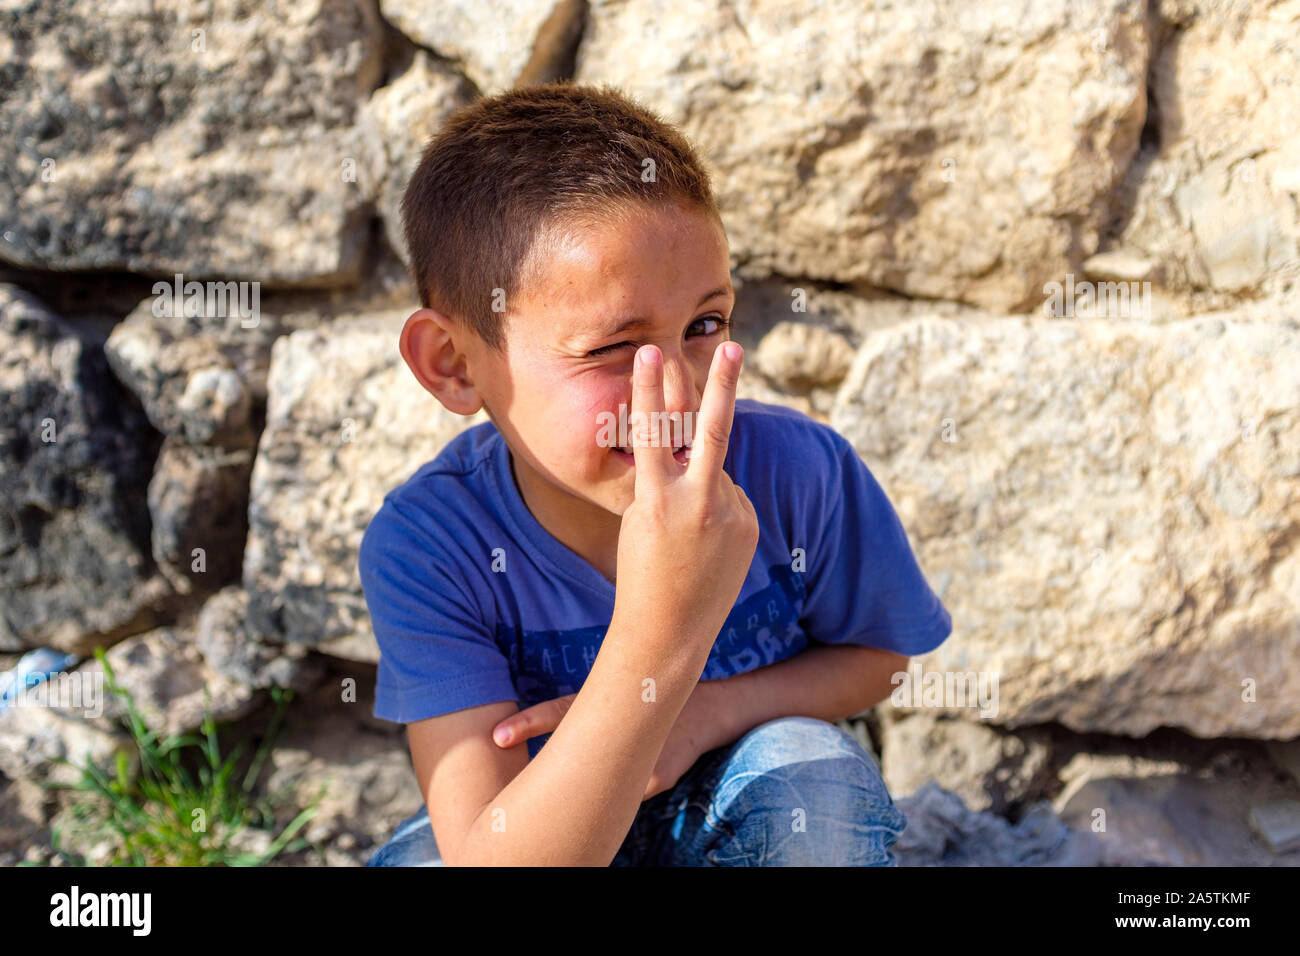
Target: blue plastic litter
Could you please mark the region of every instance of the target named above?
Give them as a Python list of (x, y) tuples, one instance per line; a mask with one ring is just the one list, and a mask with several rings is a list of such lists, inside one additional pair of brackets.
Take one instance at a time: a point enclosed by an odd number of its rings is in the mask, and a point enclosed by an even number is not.
[(13, 669), (0, 673), (0, 711), (6, 709), (25, 688), (29, 688), (43, 682), (52, 675), (66, 670), (78, 661), (76, 655), (68, 654), (49, 648), (38, 648), (23, 655)]

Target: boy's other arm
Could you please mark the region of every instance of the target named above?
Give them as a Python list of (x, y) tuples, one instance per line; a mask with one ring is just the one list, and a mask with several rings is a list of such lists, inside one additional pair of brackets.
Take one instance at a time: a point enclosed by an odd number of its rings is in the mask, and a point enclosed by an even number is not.
[(416, 778), (425, 802), (443, 863), (447, 866), (463, 865), (462, 843), (472, 824), (482, 811), (526, 765), (528, 758), (526, 748), (503, 753), (492, 746), (488, 736), (496, 722), (518, 711), (518, 704), (512, 701), (501, 701), (408, 723), (407, 736)]
[(890, 695), (892, 688), (891, 676), (906, 669), (909, 657), (881, 649), (851, 645), (817, 644), (788, 659), (732, 677), (709, 682), (717, 685), (724, 715), (734, 739), (767, 721), (785, 716), (809, 716), (833, 723), (856, 715), (872, 707)]

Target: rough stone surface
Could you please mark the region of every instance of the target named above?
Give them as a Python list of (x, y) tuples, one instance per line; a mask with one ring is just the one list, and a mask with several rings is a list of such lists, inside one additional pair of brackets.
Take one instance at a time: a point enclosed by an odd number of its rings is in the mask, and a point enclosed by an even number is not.
[(1071, 794), (1068, 800), (1058, 802), (1062, 819), (1077, 828), (1105, 827), (1096, 831), (1106, 863), (1130, 866), (1300, 866), (1300, 849), (1283, 852), (1272, 851), (1260, 836), (1251, 831), (1250, 812), (1258, 792), (1236, 781), (1181, 774), (1169, 774), (1130, 778), (1119, 776), (1088, 777)]
[[(11, 778), (70, 784), (77, 782), (81, 775), (77, 768), (88, 762), (111, 767), (118, 751), (132, 755), (130, 741), (124, 732), (99, 726), (75, 712), (66, 712), (56, 708), (40, 706), (16, 706), (0, 711), (0, 772)], [(75, 766), (55, 762), (61, 759)]]
[(238, 316), (220, 317), (188, 316), (169, 308), (157, 297), (142, 301), (110, 334), (104, 348), (115, 375), (137, 395), (155, 428), (190, 443), (235, 449), (251, 448), (255, 441), (252, 417), (254, 406), (265, 394), (265, 371), (273, 334), (269, 323), (245, 330)]
[(1154, 107), (1149, 138), (1118, 196), (1124, 214), (1114, 241), (1162, 264), (1166, 283), (1173, 288), (1249, 294), (1300, 276), (1300, 52), (1300, 3), (1292, 1), (1253, 5), (1210, 0), (1153, 3), (1161, 44), (1150, 69)]
[[(206, 664), (196, 648), (193, 628), (165, 627), (135, 636), (113, 647), (105, 655), (118, 685), (130, 694), (147, 728), (166, 734), (180, 734), (201, 729), (205, 712), (210, 712), (215, 721), (233, 721), (249, 713), (261, 700), (254, 689), (229, 679)], [(99, 661), (93, 658), (78, 668), (78, 672), (93, 675), (98, 673), (105, 688), (103, 715), (92, 721), (102, 727), (114, 727), (127, 711), (115, 694), (108, 693), (106, 677)]]
[(932, 781), (925, 784), (915, 795), (896, 800), (896, 805), (908, 820), (894, 847), (900, 866), (1095, 866), (1103, 863), (1101, 846), (1093, 833), (1068, 827), (1046, 803), (1036, 804), (1015, 824), (990, 812), (976, 812), (966, 807), (961, 798)]
[(240, 587), (229, 587), (210, 598), (199, 613), (197, 646), (206, 663), (228, 679), (259, 690), (275, 685), (305, 692), (318, 684), (323, 672), (323, 662), (301, 645), (265, 644), (249, 633), (246, 623), (248, 596)]
[(577, 63), (576, 81), (613, 83), (682, 128), (710, 161), (736, 264), (749, 273), (867, 282), (915, 296), (957, 299), (999, 309), (1030, 308), (1042, 299), (1042, 284), (1069, 271), (1095, 250), (1109, 218), (1109, 196), (1136, 151), (1145, 115), (1145, 80), (1149, 47), (1143, 5), (1090, 0), (967, 4), (954, 0), (932, 0), (867, 7), (856, 0), (828, 0), (811, 18), (803, 0), (745, 0), (695, 9), (690, 17), (665, 0), (596, 0)]
[[(474, 91), (459, 74), (421, 50), (416, 53), (409, 68), (391, 83), (378, 90), (363, 109), (359, 124), (363, 139), (376, 152), (371, 158), (374, 179), (378, 182), (377, 204), (389, 246), (405, 262), (407, 258), (400, 208), (405, 189), (427, 142), (449, 114), (473, 101)], [(434, 7), (420, 4), (420, 10), (444, 9), (441, 4)]]
[[(222, 308), (191, 309), (168, 288), (155, 286), (155, 294), (140, 302), (108, 337), (104, 348), (114, 372), (139, 398), (155, 427), (167, 434), (149, 488), (153, 557), (175, 589), (182, 594), (202, 596), (238, 579), (247, 526), (248, 487), (256, 441), (264, 417), (267, 373), (273, 341), (296, 328), (324, 326), (346, 301), (363, 308), (411, 296), (395, 256), (373, 257), (368, 282), (346, 296), (280, 292), (258, 299), (250, 317)], [(201, 569), (195, 548), (203, 550)]]
[(997, 723), (1010, 727), (1057, 720), (1075, 730), (1141, 735), (1160, 725), (1178, 726), (1200, 736), (1295, 737), (1300, 727), (1293, 689), (1300, 680), (1300, 496), (1300, 327), (1193, 319), (1166, 325), (1010, 318), (973, 324), (928, 318), (880, 332), (866, 341), (840, 391), (830, 424), (853, 443), (894, 503), (919, 559), (954, 619), (954, 634), (937, 651), (919, 660), (924, 670), (986, 671), (999, 680)]
[(846, 375), (853, 356), (853, 348), (844, 336), (812, 324), (787, 321), (779, 324), (764, 337), (754, 357), (755, 366), (783, 387), (794, 391), (836, 386)]
[(1056, 724), (1046, 729), (1051, 733), (1058, 783), (1052, 798), (1053, 807), (1070, 826), (1095, 832), (1102, 845), (1104, 861), (1128, 866), (1173, 865), (1237, 866), (1300, 865), (1300, 853), (1274, 855), (1250, 830), (1251, 809), (1279, 801), (1300, 799), (1300, 785), (1277, 766), (1270, 753), (1271, 742), (1241, 739), (1202, 739), (1171, 729), (1162, 729), (1140, 739), (1072, 734)]
[(23, 857), (28, 848), (37, 848), (42, 843), (47, 841), (48, 834), (43, 832), (49, 818), (47, 793), (37, 782), (26, 778), (11, 780), (0, 777), (0, 866), (15, 866)]
[(355, 660), (378, 660), (356, 565), (361, 536), (386, 493), (405, 480), (464, 428), (488, 420), (484, 411), (467, 418), (450, 413), (420, 387), (400, 357), (396, 343), (406, 313), (391, 313), (354, 321), (340, 320), (326, 333), (303, 329), (277, 341), (272, 354), (266, 424), (253, 472), (243, 578), (249, 597), (248, 622), (252, 633), (266, 640), (310, 644), (322, 651)]
[(251, 6), (238, 0), (217, 0), (193, 11), (140, 0), (87, 4), (71, 0), (54, 1), (0, 11), (0, 62), (5, 63), (0, 95), (0, 128), (14, 153), (10, 174), (0, 179), (0, 207), (8, 210), (0, 242), (0, 259), (24, 266), (133, 270), (166, 276), (174, 271), (285, 284), (336, 285), (356, 280), (365, 246), (372, 184), (348, 179), (345, 161), (359, 157), (354, 114), (381, 78), (382, 27), (373, 4), (359, 0), (285, 0), (270, 6)]
[(556, 5), (556, 0), (499, 0), (491, 5), (474, 0), (444, 0), (438, 3), (426, 3), (419, 0), (379, 0), (383, 17), (419, 44), (455, 62), (483, 95), (492, 96), (512, 86), (528, 62), (539, 30)]
[(1045, 735), (1028, 728), (1017, 735), (998, 731), (985, 723), (943, 718), (924, 713), (913, 713), (884, 726), (882, 772), (893, 797), (910, 796), (931, 780), (959, 796), (970, 809), (1006, 815), (1013, 806), (1031, 803), (1043, 796), (1050, 777), (1050, 751)]
[(743, 370), (737, 386), (737, 398), (749, 398), (768, 403), (785, 405), (798, 410), (822, 422), (826, 421), (825, 409), (814, 406), (811, 396), (787, 392), (757, 370)]
[(0, 433), (0, 563), (0, 648), (11, 650), (45, 645), (84, 655), (95, 642), (107, 645), (124, 636), (147, 628), (171, 592), (150, 561), (149, 522), (144, 496), (158, 442), (138, 408), (113, 380), (99, 346), (70, 327), (31, 296), (11, 286), (0, 286), (0, 405), (5, 411)]
[(1132, 282), (1151, 281), (1158, 271), (1158, 266), (1154, 261), (1118, 251), (1108, 251), (1091, 256), (1083, 264), (1084, 270), (1091, 279), (1106, 281)]
[[(373, 666), (337, 661), (331, 675), (315, 690), (296, 700), (287, 715), (284, 731), (269, 759), (263, 788), (266, 793), (284, 795), (292, 808), (306, 807), (313, 799), (319, 799), (319, 808), (302, 833), (314, 846), (273, 861), (272, 865), (362, 866), (391, 835), (399, 823), (420, 809), (423, 800), (412, 767), (403, 727), (372, 717), (375, 674)], [(292, 818), (288, 811), (277, 823), (282, 827)]]
[(1270, 741), (1267, 746), (1270, 756), (1278, 767), (1287, 773), (1296, 783), (1300, 786), (1300, 739), (1285, 741)]
[[(266, 378), (273, 341), (294, 330), (325, 325), (335, 316), (411, 303), (415, 291), (398, 258), (382, 253), (367, 263), (367, 282), (356, 288), (325, 293), (275, 292), (257, 296), (257, 315), (249, 320), (214, 299), (215, 309), (190, 309), (184, 291), (181, 297), (183, 308), (175, 308), (174, 279), (157, 285), (109, 334), (104, 348), (114, 373), (139, 399), (155, 429), (190, 443), (230, 449), (251, 449), (256, 441), (267, 390)], [(244, 302), (251, 305), (251, 292)]]
[(189, 445), (170, 437), (165, 440), (147, 493), (152, 525), (152, 555), (176, 592), (183, 594), (211, 592), (228, 582), (238, 580), (241, 556), (247, 528), (247, 496), (253, 456), (249, 450), (229, 451)]
[(855, 350), (874, 332), (916, 318), (937, 317), (977, 322), (1002, 316), (964, 303), (942, 300), (916, 300), (867, 286), (843, 288), (820, 282), (747, 277), (733, 270), (732, 279), (736, 294), (731, 336), (750, 350), (756, 350), (765, 337), (786, 321), (814, 325), (848, 341)]
[[(732, 279), (736, 294), (730, 334), (746, 351), (737, 395), (791, 407), (827, 424), (838, 386), (857, 347), (874, 332), (921, 316), (940, 316), (974, 322), (992, 317), (986, 312), (961, 303), (917, 301), (871, 289), (843, 290), (808, 281), (795, 282), (745, 277), (733, 272)], [(807, 327), (795, 332), (790, 326)]]
[(1294, 851), (1300, 851), (1300, 801), (1292, 799), (1257, 805), (1251, 808), (1249, 816), (1251, 827), (1272, 853), (1276, 856), (1285, 856)]

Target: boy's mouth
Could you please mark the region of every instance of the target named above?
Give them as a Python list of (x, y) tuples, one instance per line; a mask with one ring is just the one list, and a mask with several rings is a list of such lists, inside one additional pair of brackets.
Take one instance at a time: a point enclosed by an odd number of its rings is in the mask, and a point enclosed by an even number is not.
[[(635, 460), (633, 452), (630, 446), (626, 447), (614, 447), (610, 450), (616, 457), (630, 465), (634, 466)], [(686, 445), (683, 445), (674, 450), (673, 455), (674, 459), (680, 464), (684, 465), (688, 463), (687, 453), (688, 449)]]

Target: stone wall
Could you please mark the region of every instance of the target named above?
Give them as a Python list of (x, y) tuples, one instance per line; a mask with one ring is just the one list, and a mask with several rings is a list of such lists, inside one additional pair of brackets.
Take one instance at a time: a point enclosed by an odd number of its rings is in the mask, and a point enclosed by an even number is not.
[[(104, 645), (153, 697), (152, 719), (169, 727), (197, 726), (194, 686), (211, 677), (223, 716), (246, 715), (275, 683), (313, 689), (338, 662), (373, 666), (377, 654), (355, 568), (360, 535), (383, 496), (474, 420), (448, 414), (412, 380), (396, 351), (396, 333), (416, 301), (403, 266), (398, 202), (425, 139), (458, 107), (518, 84), (559, 78), (617, 86), (681, 128), (707, 159), (728, 228), (737, 301), (735, 335), (749, 356), (740, 394), (801, 408), (849, 438), (896, 505), (923, 567), (953, 615), (954, 634), (921, 668), (997, 674), (1001, 701), (991, 722), (970, 708), (885, 706), (876, 742), (1011, 734), (1015, 772), (982, 792), (987, 766), (948, 786), (998, 813), (1066, 786), (1038, 727), (1139, 738), (1165, 727), (1196, 738), (1288, 741), (1300, 728), (1300, 0), (1052, 0), (764, 2), (287, 0), (271, 5), (216, 0), (184, 12), (141, 0), (57, 1), (0, 11), (0, 113), (5, 173), (0, 179), (0, 489), (0, 663), (39, 646), (84, 656)], [(0, 710), (0, 771), (40, 775), (43, 755), (110, 748), (112, 726)], [(244, 293), (256, 282), (259, 314), (170, 311), (138, 290), (177, 275)], [(887, 760), (892, 786), (910, 789), (942, 773), (920, 756), (902, 764)]]

